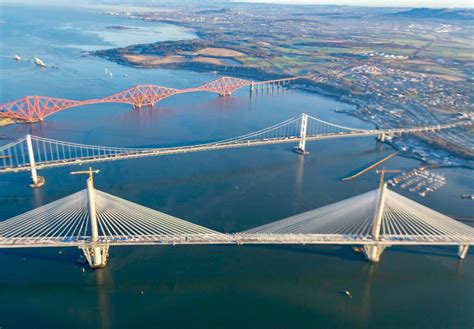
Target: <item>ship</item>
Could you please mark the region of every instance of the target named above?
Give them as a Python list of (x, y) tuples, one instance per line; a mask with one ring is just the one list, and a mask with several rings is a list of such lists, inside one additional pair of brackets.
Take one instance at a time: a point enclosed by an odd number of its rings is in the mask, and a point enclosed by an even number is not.
[(34, 61), (36, 65), (40, 66), (41, 67), (46, 67), (46, 66), (43, 61), (39, 58), (38, 57), (34, 57), (35, 61)]
[(14, 58), (16, 61), (21, 61), (22, 59), (19, 55), (15, 55)]

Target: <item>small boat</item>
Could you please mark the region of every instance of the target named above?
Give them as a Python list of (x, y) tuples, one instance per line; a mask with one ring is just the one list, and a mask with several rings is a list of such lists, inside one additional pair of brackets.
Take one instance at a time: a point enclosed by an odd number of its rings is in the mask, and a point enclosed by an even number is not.
[(112, 77), (113, 76), (112, 72), (109, 72), (109, 76)]
[(123, 77), (128, 77), (128, 74), (123, 74)]
[(340, 292), (344, 294), (350, 299), (352, 299), (352, 297), (351, 293), (347, 290)]
[(22, 59), (19, 55), (15, 55), (14, 58), (16, 61), (21, 61)]
[(43, 61), (39, 58), (38, 57), (34, 57), (35, 61), (34, 62), (35, 64), (41, 67), (46, 67), (46, 66)]
[(464, 199), (469, 199), (474, 200), (474, 194), (465, 194), (467, 195), (462, 195), (461, 198)]
[(87, 263), (87, 259), (82, 255), (80, 255), (76, 261), (79, 264), (83, 265)]
[(108, 68), (105, 68), (105, 74), (106, 74), (110, 73), (108, 72)]

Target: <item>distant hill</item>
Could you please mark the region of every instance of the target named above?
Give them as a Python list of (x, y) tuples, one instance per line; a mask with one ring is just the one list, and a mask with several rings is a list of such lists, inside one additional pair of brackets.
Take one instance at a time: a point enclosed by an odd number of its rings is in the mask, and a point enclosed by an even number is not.
[(393, 13), (388, 15), (393, 16), (411, 18), (422, 18), (454, 20), (474, 20), (474, 10), (466, 9), (442, 9), (420, 8), (416, 8), (410, 10)]
[(221, 9), (216, 9), (204, 10), (197, 12), (200, 14), (220, 14), (229, 13), (231, 10), (227, 8), (223, 8)]

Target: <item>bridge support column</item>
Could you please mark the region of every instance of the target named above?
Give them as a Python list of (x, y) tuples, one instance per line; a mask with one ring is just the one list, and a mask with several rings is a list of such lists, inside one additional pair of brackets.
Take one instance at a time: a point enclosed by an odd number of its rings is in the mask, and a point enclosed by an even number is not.
[(384, 142), (386, 137), (385, 133), (383, 133), (379, 134), (379, 135), (377, 139), (379, 140), (377, 141)]
[(40, 176), (37, 175), (36, 165), (35, 160), (33, 147), (32, 142), (31, 135), (27, 134), (26, 137), (26, 141), (28, 154), (30, 165), (32, 184), (29, 185), (33, 188), (38, 188), (44, 185), (45, 182), (44, 177)]
[(364, 254), (366, 258), (370, 261), (374, 263), (376, 263), (380, 261), (380, 257), (385, 248), (385, 246), (377, 245), (365, 245), (364, 248)]
[(82, 250), (88, 262), (90, 267), (94, 269), (97, 268), (102, 268), (106, 266), (108, 262), (109, 258), (109, 245), (90, 245), (92, 246), (81, 247)]
[(91, 244), (83, 249), (85, 255), (88, 260), (89, 264), (91, 268), (100, 268), (106, 266), (108, 261), (108, 253), (109, 245), (104, 245), (98, 244), (99, 235), (98, 234), (98, 228), (96, 208), (95, 201), (95, 192), (93, 184), (93, 180), (92, 176), (88, 178), (87, 183), (88, 205), (90, 221), (91, 233)]
[(305, 150), (306, 141), (307, 127), (308, 118), (307, 114), (303, 113), (301, 116), (300, 136), (300, 139), (298, 147), (295, 147), (294, 150), (296, 153), (304, 155), (305, 155), (310, 153)]
[(464, 259), (466, 257), (469, 247), (469, 245), (460, 245), (458, 249), (458, 256), (460, 259)]
[(254, 91), (254, 83), (255, 82), (251, 81), (250, 86), (250, 93), (253, 93)]

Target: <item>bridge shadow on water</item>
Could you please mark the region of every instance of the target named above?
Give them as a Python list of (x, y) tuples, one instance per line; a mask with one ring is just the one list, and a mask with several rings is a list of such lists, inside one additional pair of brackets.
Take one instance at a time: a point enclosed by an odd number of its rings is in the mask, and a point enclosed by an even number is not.
[[(417, 255), (431, 256), (449, 258), (456, 259), (457, 257), (456, 250), (454, 246), (447, 247), (445, 246), (396, 246), (388, 249), (389, 251), (397, 253), (401, 253)], [(382, 256), (383, 259), (383, 253)]]
[(84, 265), (79, 265), (76, 261), (82, 253), (79, 249), (71, 248), (48, 248), (48, 250), (39, 250), (37, 247), (32, 249), (4, 249), (3, 254), (10, 258), (12, 257), (17, 258), (17, 262), (27, 262), (36, 261), (59, 264), (66, 265), (73, 265), (82, 266)]
[[(252, 245), (253, 248), (256, 248), (268, 250), (293, 252), (303, 254), (336, 257), (343, 260), (359, 262), (361, 261), (371, 263), (364, 257), (363, 253), (353, 251), (350, 245), (345, 246), (327, 245), (256, 245)], [(428, 256), (441, 257), (456, 260), (457, 258), (456, 250), (454, 246), (450, 248), (445, 246), (396, 246), (385, 249), (385, 250), (381, 257), (381, 262), (383, 262), (384, 254), (393, 252), (399, 254)]]
[(363, 254), (353, 251), (351, 246), (339, 246), (329, 245), (325, 246), (321, 245), (251, 245), (252, 248), (257, 248), (265, 250), (277, 251), (281, 251), (292, 252), (302, 254), (313, 255), (326, 256), (338, 258), (346, 261), (357, 262), (367, 262)]

